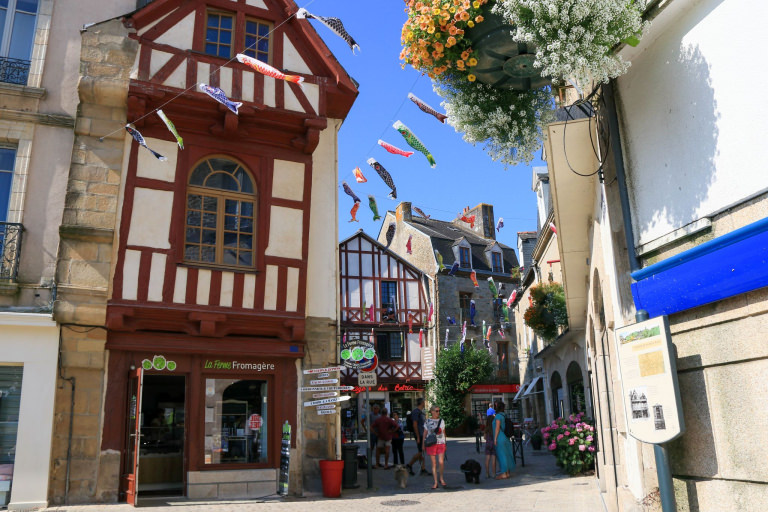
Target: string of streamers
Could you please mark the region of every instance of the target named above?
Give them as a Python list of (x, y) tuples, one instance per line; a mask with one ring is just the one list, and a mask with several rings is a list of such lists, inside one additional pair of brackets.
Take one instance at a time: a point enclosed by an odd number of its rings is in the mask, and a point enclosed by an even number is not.
[(359, 221), (356, 217), (357, 212), (360, 206), (360, 202), (355, 202), (352, 207), (350, 211), (351, 219), (347, 222), (359, 222)]
[(304, 77), (294, 75), (286, 74), (271, 66), (259, 60), (244, 54), (240, 53), (236, 55), (237, 61), (264, 75), (277, 79), (283, 80), (287, 82), (296, 84), (303, 89), (302, 83), (304, 82)]
[(364, 183), (368, 181), (363, 174), (360, 168), (356, 167), (353, 171), (357, 183)]
[(373, 214), (373, 221), (377, 221), (381, 218), (379, 214), (376, 199), (373, 195), (368, 195), (369, 201), (369, 206)]
[(361, 202), (360, 198), (355, 194), (346, 182), (345, 180), (342, 184), (344, 192), (353, 199), (355, 203), (357, 203)]
[(172, 121), (168, 118), (162, 110), (158, 110), (157, 113), (166, 126), (169, 131), (173, 134), (177, 141), (178, 146), (182, 150), (184, 149), (183, 142), (183, 138), (179, 134), (175, 126)]
[(304, 8), (300, 8), (296, 14), (297, 19), (315, 19), (319, 21), (340, 37), (347, 43), (354, 54), (355, 49), (360, 50), (360, 47), (352, 37), (346, 30), (340, 19), (335, 17), (324, 17), (311, 14)]
[(226, 107), (236, 115), (239, 113), (238, 110), (243, 104), (242, 102), (236, 102), (232, 101), (228, 98), (223, 90), (217, 87), (211, 86), (204, 83), (199, 83), (199, 90)]
[[(201, 83), (196, 83), (172, 97), (157, 108), (141, 116), (133, 121), (134, 124), (154, 114), (159, 110), (161, 110), (166, 106), (187, 93), (198, 88)], [(256, 40), (244, 49), (247, 50), (254, 48), (260, 41), (267, 38), (279, 28), (283, 25), (291, 20), (295, 15), (288, 16), (288, 17), (280, 23), (276, 25), (265, 35), (256, 37)], [(225, 67), (234, 61), (237, 57), (232, 57), (222, 65), (212, 71), (211, 75), (215, 74), (221, 69)], [(118, 132), (123, 128), (121, 127), (100, 137), (98, 141), (102, 142), (106, 138)], [(316, 0), (309, 0), (304, 6), (305, 9)]]
[(387, 170), (378, 162), (373, 158), (369, 158), (367, 162), (371, 167), (373, 167), (385, 183), (392, 191), (388, 196), (392, 199), (397, 199), (397, 194), (396, 187), (391, 176)]

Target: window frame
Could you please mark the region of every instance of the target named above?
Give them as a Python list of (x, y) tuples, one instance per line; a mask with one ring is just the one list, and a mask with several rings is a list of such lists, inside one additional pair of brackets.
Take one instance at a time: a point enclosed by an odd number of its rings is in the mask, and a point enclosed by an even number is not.
[[(402, 331), (376, 331), (376, 351), (380, 361), (383, 362), (405, 362), (407, 359), (405, 344), (405, 339)], [(391, 348), (393, 344), (393, 340), (400, 343), (400, 358), (393, 358), (391, 355)], [(386, 336), (387, 347), (385, 351), (381, 349), (379, 341), (381, 336)]]
[[(182, 220), (181, 238), (179, 245), (179, 262), (183, 265), (189, 267), (199, 267), (228, 270), (251, 273), (256, 271), (260, 260), (257, 252), (259, 231), (258, 226), (260, 204), (259, 199), (259, 184), (250, 168), (241, 161), (228, 155), (212, 154), (199, 159), (189, 168), (185, 184), (184, 199), (184, 214)], [(217, 197), (216, 224), (216, 246), (215, 260), (222, 263), (186, 259), (186, 253), (189, 206), (189, 197), (191, 193), (211, 197)], [(251, 260), (250, 266), (223, 263), (225, 223), (225, 215), (226, 199), (231, 199), (241, 201), (252, 200), (253, 204)], [(221, 189), (203, 187), (189, 184), (195, 169), (204, 162), (215, 159), (225, 159), (237, 164), (251, 180), (253, 188), (253, 193), (228, 191)]]
[[(8, 5), (6, 8), (6, 16), (5, 23), (3, 27), (2, 38), (0, 38), (0, 57), (7, 58), (17, 58), (9, 56), (10, 47), (13, 37), (13, 24), (17, 11), (18, 0), (8, 0)], [(37, 10), (33, 13), (26, 11), (20, 11), (24, 14), (33, 14), (35, 18), (35, 22), (32, 31), (32, 37), (28, 56), (25, 60), (31, 61), (32, 52), (34, 47), (41, 0), (37, 0)]]
[[(491, 267), (493, 272), (497, 272), (502, 273), (504, 272), (503, 262), (503, 258), (501, 253), (497, 251), (491, 251)], [(497, 258), (498, 260), (498, 267), (496, 263)]]
[[(380, 284), (379, 291), (380, 307), (382, 311), (381, 317), (383, 321), (397, 323), (399, 314), (398, 309), (398, 281), (391, 279), (381, 279)], [(388, 288), (391, 284), (394, 288), (394, 304), (388, 300), (385, 301), (384, 293), (385, 283)], [(394, 318), (388, 319), (384, 319), (387, 314), (386, 310), (390, 303), (394, 312)]]
[(253, 49), (249, 50), (246, 44), (246, 37), (248, 36), (247, 27), (248, 22), (253, 22), (267, 26), (268, 30), (266, 38), (268, 46), (267, 52), (267, 61), (262, 61), (268, 64), (272, 63), (273, 48), (272, 39), (272, 35), (274, 28), (274, 23), (270, 21), (250, 16), (246, 16), (243, 26), (242, 42), (243, 46), (243, 52), (247, 55), (247, 51), (255, 50), (256, 55), (251, 57), (258, 58), (258, 54), (260, 53), (256, 48), (258, 48), (258, 34), (256, 35), (257, 39), (257, 46)]
[[(228, 60), (232, 58), (235, 45), (237, 28), (237, 17), (236, 13), (217, 9), (206, 9), (202, 52), (209, 56), (223, 58)], [(231, 38), (229, 46), (230, 51), (228, 56), (225, 57), (218, 54), (219, 47), (224, 45), (218, 42), (221, 38), (214, 43), (207, 40), (207, 32), (209, 28), (209, 20), (211, 15), (230, 17), (232, 21)], [(207, 52), (207, 44), (215, 44), (217, 47), (217, 54), (211, 54)], [(216, 30), (221, 31), (221, 24), (220, 22)]]
[(473, 298), (471, 292), (462, 292), (458, 292), (459, 296), (459, 301), (460, 321), (470, 321), (470, 303)]
[[(0, 168), (0, 173), (6, 173), (10, 176), (10, 180), (7, 195), (7, 199), (8, 203), (6, 211), (0, 211), (0, 222), (10, 222), (9, 220), (11, 212), (11, 205), (16, 177), (16, 162), (18, 155), (18, 147), (10, 145), (0, 144), (0, 151), (5, 150), (13, 151), (13, 166), (9, 169), (4, 169)], [(0, 194), (3, 194), (2, 190), (0, 190)], [(2, 246), (1, 242), (0, 246)]]
[[(459, 260), (460, 268), (472, 268), (471, 251), (469, 247), (459, 246), (458, 250), (459, 254)], [(466, 265), (463, 257), (466, 253)]]
[[(267, 60), (262, 62), (272, 65), (273, 57), (273, 33), (275, 25), (275, 21), (254, 16), (249, 16), (242, 12), (227, 11), (226, 9), (214, 8), (209, 8), (205, 9), (204, 31), (200, 45), (199, 51), (209, 57), (231, 60), (237, 53), (246, 53), (247, 22), (255, 22), (267, 26), (268, 30), (266, 38), (268, 43)], [(209, 43), (207, 39), (207, 34), (209, 19), (211, 15), (226, 16), (232, 19), (231, 39), (229, 56), (226, 57), (218, 55), (219, 42), (211, 43), (217, 45), (217, 54), (211, 54), (207, 52), (207, 46)], [(260, 53), (256, 50), (256, 59)], [(256, 33), (257, 41), (259, 36)]]

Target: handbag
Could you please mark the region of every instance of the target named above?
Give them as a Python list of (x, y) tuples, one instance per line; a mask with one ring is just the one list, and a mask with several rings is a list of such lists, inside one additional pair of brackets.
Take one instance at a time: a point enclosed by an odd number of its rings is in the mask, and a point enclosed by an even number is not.
[[(429, 447), (434, 445), (437, 444), (437, 437), (434, 431), (428, 434), (425, 438), (425, 439), (424, 443), (426, 447)], [(435, 430), (439, 429), (442, 419), (440, 419), (437, 426)]]

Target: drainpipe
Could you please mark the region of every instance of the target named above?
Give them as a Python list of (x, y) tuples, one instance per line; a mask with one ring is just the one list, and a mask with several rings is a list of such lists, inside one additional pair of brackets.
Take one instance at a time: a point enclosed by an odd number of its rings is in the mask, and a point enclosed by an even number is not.
[(63, 326), (61, 326), (59, 332), (59, 345), (58, 370), (59, 378), (70, 383), (71, 389), (71, 393), (69, 417), (69, 427), (67, 444), (66, 467), (65, 485), (64, 504), (68, 506), (69, 502), (68, 497), (70, 486), (71, 455), (72, 449), (73, 424), (75, 400), (76, 382), (75, 376), (67, 378), (63, 377), (62, 358), (62, 352), (63, 348), (62, 333)]

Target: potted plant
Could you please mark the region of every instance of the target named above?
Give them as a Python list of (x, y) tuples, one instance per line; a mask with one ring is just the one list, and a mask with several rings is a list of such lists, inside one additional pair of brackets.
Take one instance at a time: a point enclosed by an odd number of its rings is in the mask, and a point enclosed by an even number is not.
[(574, 414), (570, 415), (567, 419), (559, 418), (546, 427), (542, 428), (542, 437), (548, 445), (548, 450), (556, 457), (557, 465), (562, 468), (571, 476), (587, 471), (594, 466), (594, 455), (596, 451), (596, 436), (595, 429), (591, 422), (584, 418), (584, 413)]
[(564, 292), (562, 285), (554, 282), (536, 284), (530, 290), (530, 299), (531, 303), (524, 313), (524, 322), (529, 327), (539, 336), (546, 341), (554, 340), (560, 332), (560, 328), (568, 326), (567, 313)]
[(530, 441), (531, 441), (532, 448), (535, 450), (540, 450), (542, 445), (543, 439), (542, 434), (538, 432), (535, 432), (531, 437)]

